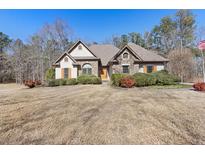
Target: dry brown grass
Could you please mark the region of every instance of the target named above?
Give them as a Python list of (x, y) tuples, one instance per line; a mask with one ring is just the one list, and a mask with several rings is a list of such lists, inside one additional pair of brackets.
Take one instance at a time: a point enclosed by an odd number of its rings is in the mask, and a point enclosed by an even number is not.
[(196, 92), (186, 89), (164, 89), (142, 88), (123, 89), (119, 88), (114, 88), (104, 85), (86, 85), (68, 86), (49, 88), (41, 88), (27, 89), (26, 87), (11, 84), (7, 85), (0, 85), (0, 144), (205, 144), (205, 93)]

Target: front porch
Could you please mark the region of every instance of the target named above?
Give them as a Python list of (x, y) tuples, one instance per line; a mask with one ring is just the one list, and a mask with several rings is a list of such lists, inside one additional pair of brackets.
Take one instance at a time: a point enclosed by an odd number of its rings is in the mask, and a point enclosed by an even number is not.
[(109, 67), (101, 67), (100, 70), (100, 76), (102, 81), (109, 81), (110, 79)]

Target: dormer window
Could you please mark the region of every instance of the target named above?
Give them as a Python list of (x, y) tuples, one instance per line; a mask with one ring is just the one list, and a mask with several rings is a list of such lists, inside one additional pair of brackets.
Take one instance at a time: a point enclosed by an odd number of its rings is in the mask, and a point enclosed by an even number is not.
[(124, 53), (123, 55), (123, 59), (128, 59), (128, 53)]
[(82, 45), (79, 45), (78, 48), (80, 50), (82, 50)]
[(68, 57), (65, 57), (64, 60), (64, 62), (68, 62)]

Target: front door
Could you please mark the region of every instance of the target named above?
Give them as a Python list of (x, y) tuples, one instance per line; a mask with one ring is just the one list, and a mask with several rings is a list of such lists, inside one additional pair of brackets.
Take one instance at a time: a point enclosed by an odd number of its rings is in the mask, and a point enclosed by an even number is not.
[(107, 80), (107, 68), (102, 68), (101, 71), (101, 79), (103, 80)]

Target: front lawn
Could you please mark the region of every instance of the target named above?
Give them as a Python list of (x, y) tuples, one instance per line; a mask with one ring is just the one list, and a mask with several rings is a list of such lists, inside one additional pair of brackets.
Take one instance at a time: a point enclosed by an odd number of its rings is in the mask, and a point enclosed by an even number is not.
[(167, 85), (159, 86), (161, 85), (150, 86), (150, 88), (163, 89), (175, 89), (186, 88), (191, 89), (192, 87), (192, 85), (178, 84), (174, 85)]
[(47, 87), (41, 87), (30, 89), (23, 86), (14, 85), (0, 85), (0, 144), (205, 144), (205, 102), (204, 104), (205, 93), (201, 93), (186, 89), (159, 89), (150, 87), (142, 88), (132, 88), (128, 89), (122, 88), (116, 88), (105, 85), (83, 85), (69, 86)]

